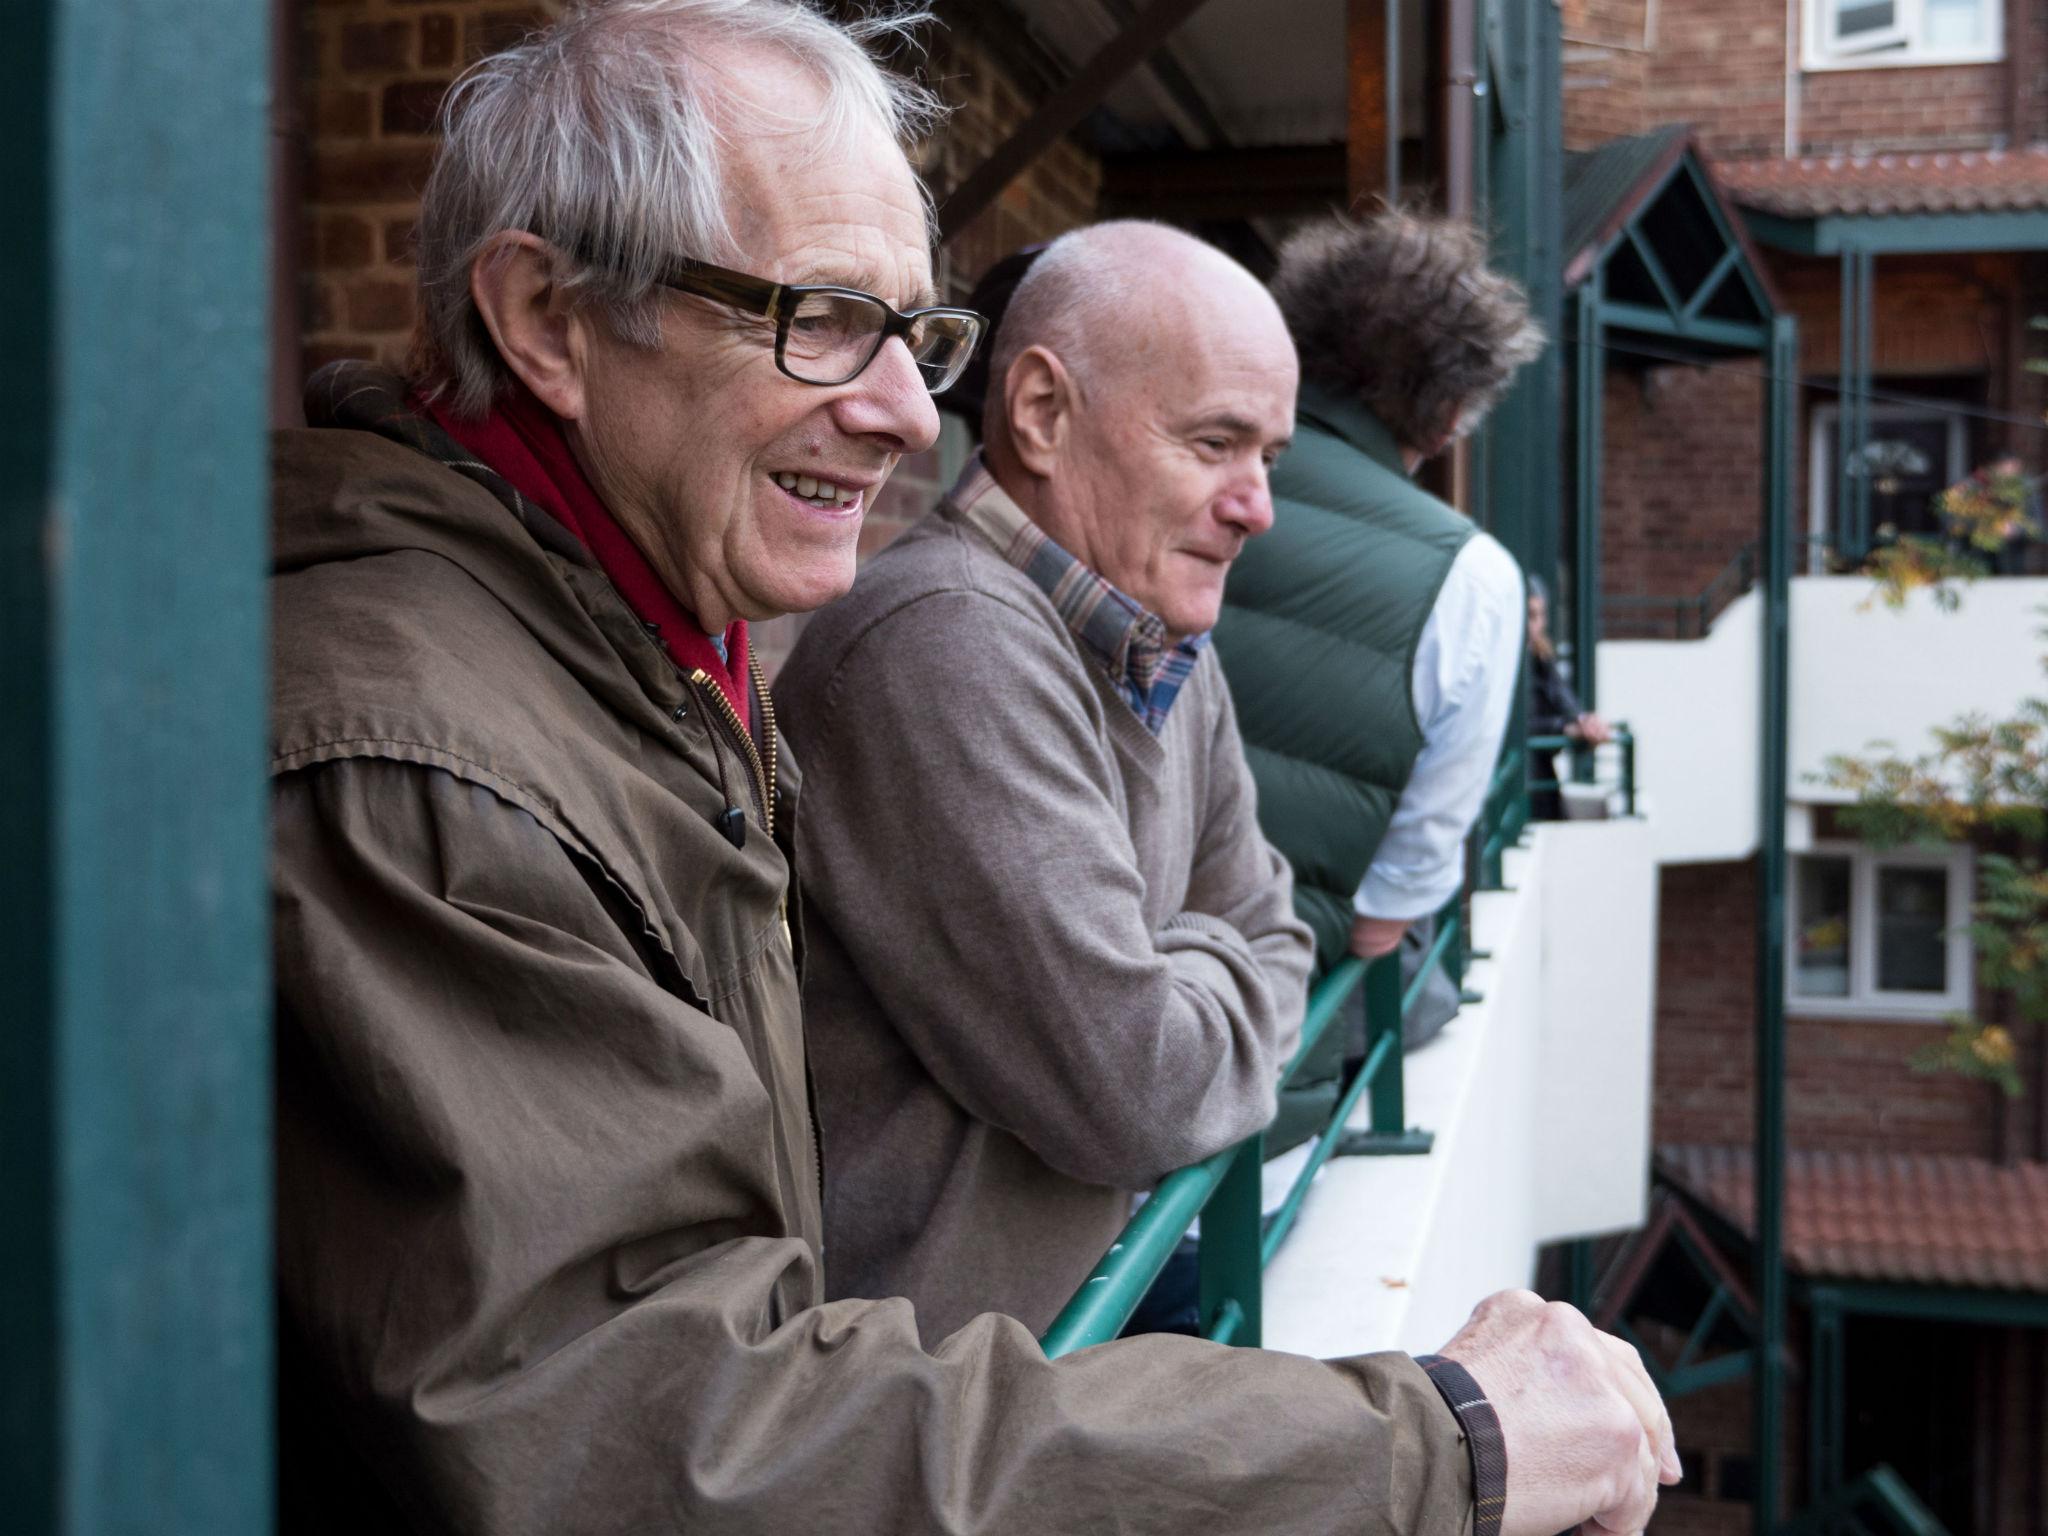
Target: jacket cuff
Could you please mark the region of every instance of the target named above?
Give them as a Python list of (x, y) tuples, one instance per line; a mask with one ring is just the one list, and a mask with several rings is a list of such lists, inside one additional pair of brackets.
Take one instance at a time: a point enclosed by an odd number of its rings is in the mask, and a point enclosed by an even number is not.
[(1507, 1458), (1503, 1432), (1495, 1410), (1468, 1371), (1455, 1361), (1436, 1354), (1415, 1357), (1443, 1398), (1464, 1432), (1471, 1461), (1474, 1496), (1474, 1536), (1499, 1536), (1506, 1500)]

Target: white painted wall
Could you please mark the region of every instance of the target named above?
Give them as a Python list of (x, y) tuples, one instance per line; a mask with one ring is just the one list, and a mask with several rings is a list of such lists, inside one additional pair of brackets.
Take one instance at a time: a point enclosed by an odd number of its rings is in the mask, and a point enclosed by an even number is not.
[(1758, 846), (1757, 764), (1760, 748), (1761, 599), (1754, 591), (1729, 605), (1704, 639), (1685, 641), (1608, 641), (1600, 643), (1597, 665), (1601, 714), (1629, 724), (1636, 739), (1639, 802), (1650, 814), (1655, 858), (1660, 863), (1708, 862), (1745, 857)]
[[(1960, 608), (1944, 612), (1927, 592), (1917, 592), (1896, 612), (1875, 599), (1867, 577), (1798, 577), (1791, 586), (1790, 795), (1804, 804), (1842, 803), (1851, 798), (1817, 781), (1832, 753), (1867, 754), (1875, 743), (1889, 742), (1911, 755), (1928, 747), (1931, 730), (1971, 711), (2007, 716), (2024, 698), (2048, 695), (2040, 660), (2048, 645), (2038, 634), (2048, 622), (2048, 578), (1995, 578), (1962, 587)], [(1747, 858), (1758, 846), (1756, 779), (1760, 734), (1761, 596), (1753, 592), (1729, 607), (1702, 641), (1603, 641), (1598, 655), (1602, 713), (1628, 722), (1636, 734), (1639, 801), (1649, 810), (1659, 864)], [(1804, 823), (1795, 804), (1795, 833)]]
[(1865, 754), (1875, 742), (1888, 742), (1912, 756), (1929, 747), (1931, 730), (1971, 711), (2007, 717), (2024, 698), (2048, 695), (2040, 660), (2048, 648), (2040, 633), (2048, 623), (2048, 578), (1995, 578), (1960, 587), (1961, 604), (1953, 613), (1941, 610), (1927, 591), (1910, 593), (1906, 606), (1897, 612), (1871, 600), (1871, 584), (1860, 577), (1817, 577), (1793, 583), (1792, 682), (1789, 704), (1792, 796), (1814, 803), (1842, 803), (1853, 797), (1815, 782), (1829, 753)]
[[(1393, 1347), (1418, 1352), (1441, 1345), (1488, 1293), (1529, 1283), (1540, 1243), (1640, 1225), (1646, 1197), (1655, 914), (1653, 831), (1637, 821), (1543, 825), (1507, 861), (1508, 890), (1474, 899), (1475, 942), (1492, 957), (1473, 964), (1467, 985), (1485, 996), (1406, 1062), (1408, 1117), (1438, 1137), (1427, 1157), (1339, 1159), (1327, 1166), (1304, 1206), (1301, 1221), (1265, 1276), (1265, 1344), (1325, 1358)], [(1285, 1180), (1289, 1159), (1271, 1165), (1272, 1182)]]

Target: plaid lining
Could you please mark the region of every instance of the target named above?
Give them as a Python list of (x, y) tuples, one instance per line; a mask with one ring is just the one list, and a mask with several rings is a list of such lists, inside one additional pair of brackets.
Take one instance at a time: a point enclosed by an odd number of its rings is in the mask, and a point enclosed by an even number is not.
[(1206, 633), (1169, 645), (1163, 621), (1143, 608), (1048, 537), (997, 484), (977, 452), (945, 499), (944, 508), (980, 535), (1011, 564), (1026, 574), (1047, 596), (1071, 632), (1101, 661), (1124, 701), (1155, 736), (1163, 729), (1169, 710), (1210, 641)]
[(1474, 1495), (1474, 1536), (1499, 1536), (1506, 1500), (1507, 1460), (1504, 1437), (1497, 1413), (1463, 1365), (1439, 1355), (1424, 1355), (1415, 1359), (1438, 1389), (1465, 1434), (1472, 1467)]

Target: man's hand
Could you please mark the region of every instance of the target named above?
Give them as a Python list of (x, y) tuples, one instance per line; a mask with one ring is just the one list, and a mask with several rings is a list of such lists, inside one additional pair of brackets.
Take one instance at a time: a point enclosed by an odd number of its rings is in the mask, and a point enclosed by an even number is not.
[(1466, 1367), (1501, 1420), (1509, 1477), (1501, 1536), (1549, 1536), (1581, 1526), (1592, 1533), (1633, 1533), (1643, 1531), (1656, 1504), (1658, 1484), (1679, 1482), (1681, 1474), (1668, 1415), (1633, 1346), (1593, 1328), (1579, 1312), (1564, 1303), (1547, 1303), (1528, 1291), (1506, 1291), (1483, 1300), (1463, 1329), (1438, 1352)]
[(1393, 952), (1398, 946), (1409, 925), (1407, 920), (1386, 920), (1360, 915), (1355, 918), (1350, 939), (1350, 949), (1354, 955), (1369, 961)]

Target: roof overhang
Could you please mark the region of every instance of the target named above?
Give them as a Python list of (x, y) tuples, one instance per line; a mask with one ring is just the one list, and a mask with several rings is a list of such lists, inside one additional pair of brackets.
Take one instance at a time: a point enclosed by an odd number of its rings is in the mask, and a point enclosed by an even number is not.
[(1877, 254), (1921, 254), (2048, 250), (2048, 209), (1926, 212), (1913, 214), (1834, 214), (1803, 217), (1745, 209), (1742, 218), (1758, 242), (1771, 248), (1803, 256), (1827, 256), (1862, 250)]

